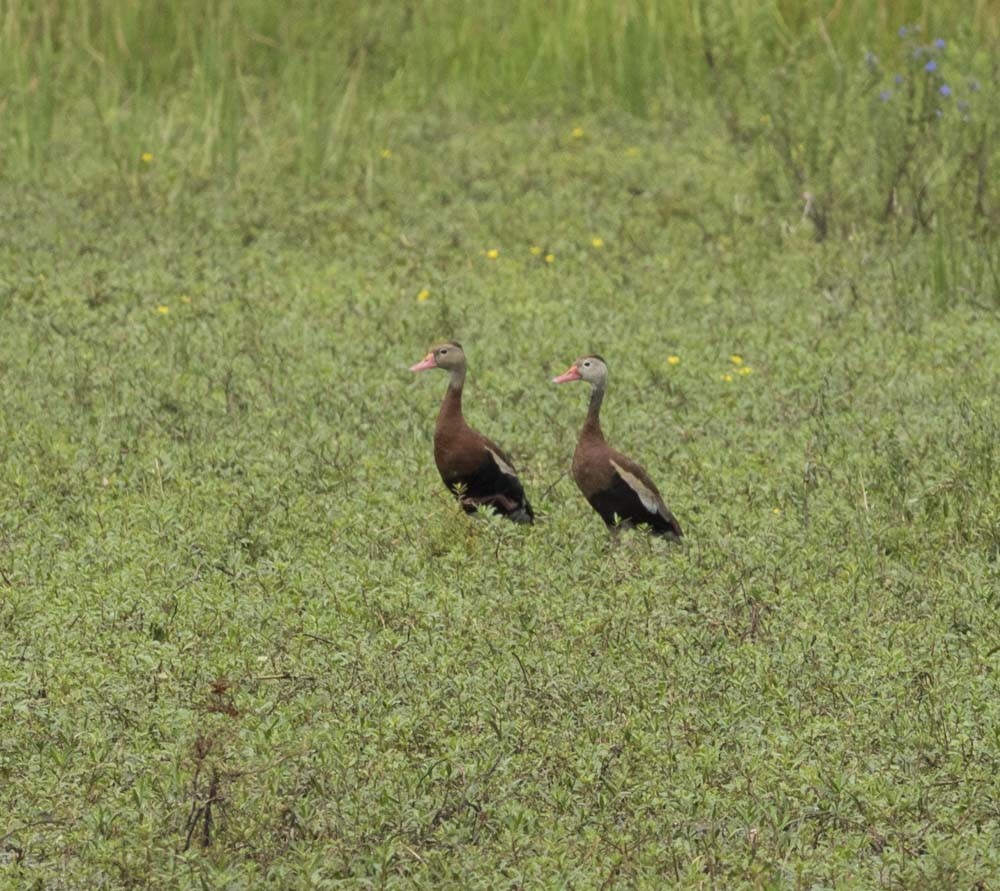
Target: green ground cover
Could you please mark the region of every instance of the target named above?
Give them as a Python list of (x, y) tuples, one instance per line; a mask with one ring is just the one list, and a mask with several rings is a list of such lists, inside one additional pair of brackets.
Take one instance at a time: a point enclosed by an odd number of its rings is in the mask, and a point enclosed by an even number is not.
[[(1000, 880), (1000, 538), (997, 124), (997, 14), (989, 4), (860, 4), (798, 14), (799, 4), (511, 4), (375, 7), (328, 17), (311, 3), (282, 15), (269, 4), (180, 4), (157, 18), (140, 4), (75, 2), (2, 8), (4, 153), (0, 171), (0, 887), (537, 887), (994, 888)], [(548, 381), (585, 350), (602, 352), (612, 369), (604, 423), (611, 441), (647, 466), (688, 535), (679, 547), (630, 534), (614, 545), (567, 475), (586, 393)], [(462, 516), (434, 470), (430, 439), (444, 375), (407, 373), (435, 339), (461, 339), (470, 361), (466, 416), (511, 451), (540, 519), (533, 528)]]

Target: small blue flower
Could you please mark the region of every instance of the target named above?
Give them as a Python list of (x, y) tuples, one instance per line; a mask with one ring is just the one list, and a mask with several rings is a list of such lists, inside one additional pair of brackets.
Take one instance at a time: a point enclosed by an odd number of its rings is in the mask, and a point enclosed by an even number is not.
[(946, 40), (942, 38), (936, 38), (933, 43), (934, 47), (939, 50), (943, 50), (946, 46)]
[(905, 79), (903, 75), (896, 73), (893, 79), (895, 84), (899, 85), (903, 83)]
[(905, 25), (900, 27), (898, 30), (898, 35), (901, 39), (906, 37), (908, 33), (907, 27)]
[(932, 59), (925, 64), (924, 69), (925, 71), (930, 73), (936, 71), (938, 67), (937, 62)]
[(888, 102), (892, 96), (892, 92), (888, 90), (882, 90), (879, 95), (879, 100), (882, 102)]
[(952, 96), (952, 91), (951, 87), (947, 84), (942, 84), (939, 88), (939, 92), (942, 96), (947, 97)]

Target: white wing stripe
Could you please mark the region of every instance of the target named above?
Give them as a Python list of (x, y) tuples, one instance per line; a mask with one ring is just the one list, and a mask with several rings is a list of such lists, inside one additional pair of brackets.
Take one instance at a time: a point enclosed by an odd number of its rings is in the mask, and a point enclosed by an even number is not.
[(486, 450), (493, 458), (499, 469), (505, 474), (516, 479), (517, 475), (514, 469), (495, 451), (487, 446)]
[(636, 493), (644, 507), (651, 512), (655, 514), (660, 513), (660, 501), (654, 492), (652, 491), (637, 477), (623, 468), (616, 462), (612, 460), (611, 464), (626, 484)]

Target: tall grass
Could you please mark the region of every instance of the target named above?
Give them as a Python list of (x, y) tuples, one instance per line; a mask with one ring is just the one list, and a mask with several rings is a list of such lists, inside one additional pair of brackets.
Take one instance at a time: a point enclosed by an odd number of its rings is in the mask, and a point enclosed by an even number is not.
[[(819, 238), (861, 219), (899, 217), (908, 225), (929, 228), (939, 215), (935, 194), (966, 196), (958, 215), (985, 218), (991, 215), (990, 174), (997, 156), (1000, 89), (995, 61), (1000, 31), (1000, 7), (985, 1), (846, 0), (825, 4), (772, 0), (620, 0), (616, 3), (581, 0), (398, 3), (393, 0), (362, 4), (302, 0), (283, 10), (266, 0), (154, 3), (131, 0), (8, 0), (0, 19), (1, 175), (23, 179), (115, 169), (135, 188), (143, 172), (142, 155), (168, 156), (181, 177), (271, 177), (289, 172), (304, 182), (364, 169), (365, 159), (391, 140), (394, 123), (447, 113), (471, 121), (624, 111), (638, 117), (682, 121), (709, 108), (748, 158), (761, 192), (784, 204), (806, 193)], [(984, 85), (976, 118), (969, 127), (930, 127), (909, 109), (871, 115), (874, 82), (861, 63), (866, 52), (885, 59), (899, 53), (898, 29), (904, 24), (920, 35), (945, 34)]]

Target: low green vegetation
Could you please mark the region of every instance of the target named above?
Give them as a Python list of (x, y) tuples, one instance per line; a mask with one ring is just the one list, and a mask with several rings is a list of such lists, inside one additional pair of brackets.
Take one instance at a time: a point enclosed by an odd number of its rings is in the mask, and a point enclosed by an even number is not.
[[(178, 4), (158, 18), (139, 4), (9, 4), (0, 17), (6, 148), (0, 170), (0, 887), (534, 887), (991, 888), (1000, 878), (1000, 466), (996, 14), (990, 4), (842, 4), (824, 18), (785, 3), (561, 4), (482, 4), (478, 19), (448, 2), (329, 15), (262, 4)], [(612, 376), (603, 416), (609, 439), (648, 468), (688, 535), (677, 547), (632, 533), (613, 543), (567, 473), (587, 394), (548, 380), (590, 349), (607, 357)], [(466, 417), (511, 452), (540, 520), (531, 528), (462, 514), (434, 471), (431, 438), (444, 375), (407, 373), (434, 340), (455, 337), (469, 354)]]

